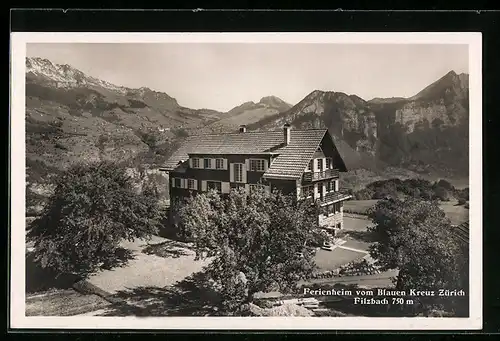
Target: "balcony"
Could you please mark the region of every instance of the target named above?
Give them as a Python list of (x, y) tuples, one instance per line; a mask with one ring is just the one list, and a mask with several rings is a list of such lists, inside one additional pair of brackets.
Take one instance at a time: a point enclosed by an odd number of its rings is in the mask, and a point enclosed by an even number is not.
[(351, 198), (351, 195), (346, 193), (340, 192), (330, 192), (323, 195), (325, 196), (321, 195), (319, 197), (319, 201), (320, 199), (322, 205), (334, 202), (347, 200), (347, 199)]
[(339, 173), (338, 169), (327, 169), (327, 170), (319, 172), (308, 172), (304, 173), (303, 177), (303, 181), (306, 182), (312, 182), (316, 181), (329, 179), (333, 178), (337, 178), (339, 177)]

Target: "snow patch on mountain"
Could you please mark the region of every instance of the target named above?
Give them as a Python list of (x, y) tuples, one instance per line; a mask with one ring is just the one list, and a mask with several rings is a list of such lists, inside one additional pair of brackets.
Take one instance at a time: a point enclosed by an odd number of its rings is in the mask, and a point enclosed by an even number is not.
[(56, 88), (62, 88), (89, 87), (93, 86), (102, 87), (121, 94), (126, 94), (130, 89), (120, 86), (89, 76), (67, 64), (56, 64), (47, 59), (36, 57), (28, 57), (26, 60), (26, 74), (31, 74), (34, 76), (43, 78), (46, 80), (51, 82)]

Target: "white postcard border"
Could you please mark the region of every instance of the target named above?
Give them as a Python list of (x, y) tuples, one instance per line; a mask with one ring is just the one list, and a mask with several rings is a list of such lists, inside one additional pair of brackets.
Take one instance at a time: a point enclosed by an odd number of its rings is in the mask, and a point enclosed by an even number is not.
[[(11, 183), (10, 276), (10, 328), (48, 329), (136, 329), (233, 330), (249, 329), (264, 330), (305, 330), (309, 329), (328, 330), (465, 330), (482, 328), (482, 165), (482, 35), (475, 32), (387, 33), (221, 33), (84, 33), (15, 32), (11, 34), (11, 92), (10, 139), (11, 151), (10, 166)], [(385, 318), (359, 317), (145, 317), (97, 317), (93, 316), (53, 317), (25, 317), (25, 120), (25, 60), (27, 43), (71, 43), (288, 43), (365, 44), (469, 44), (469, 70), (470, 120), (469, 141), (470, 232), (470, 318), (409, 317)]]

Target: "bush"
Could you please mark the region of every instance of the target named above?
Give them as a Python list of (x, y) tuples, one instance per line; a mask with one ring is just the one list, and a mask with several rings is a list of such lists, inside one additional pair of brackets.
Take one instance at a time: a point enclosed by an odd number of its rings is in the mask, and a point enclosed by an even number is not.
[(126, 255), (118, 246), (123, 239), (132, 240), (136, 238), (147, 237), (156, 232), (162, 218), (157, 199), (152, 191), (147, 189), (140, 195), (133, 190), (131, 178), (127, 176), (124, 169), (107, 162), (95, 164), (73, 166), (57, 178), (54, 194), (50, 197), (41, 216), (32, 223), (28, 238), (34, 242), (35, 258), (44, 268), (51, 268), (60, 273), (70, 273), (85, 277), (97, 270), (112, 266), (118, 262), (120, 257)]
[(367, 188), (363, 189), (354, 193), (354, 198), (357, 200), (368, 200), (373, 199), (374, 192), (371, 190)]
[(442, 187), (437, 187), (434, 192), (436, 198), (442, 201), (449, 201), (450, 199), (450, 194), (448, 190), (446, 188)]
[(319, 246), (323, 245), (323, 243), (328, 241), (330, 240), (330, 236), (329, 235), (326, 231), (320, 229), (316, 229), (312, 231), (311, 241), (310, 242), (310, 246)]

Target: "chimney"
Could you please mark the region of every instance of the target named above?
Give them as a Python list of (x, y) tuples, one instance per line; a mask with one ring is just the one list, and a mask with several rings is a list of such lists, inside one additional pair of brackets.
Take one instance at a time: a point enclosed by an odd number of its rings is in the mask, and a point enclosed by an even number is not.
[(288, 145), (290, 143), (291, 131), (290, 133), (291, 128), (290, 124), (286, 123), (283, 127), (284, 135), (284, 141), (285, 145)]
[(246, 131), (246, 127), (245, 125), (241, 125), (239, 128), (239, 132), (241, 133), (245, 133)]

